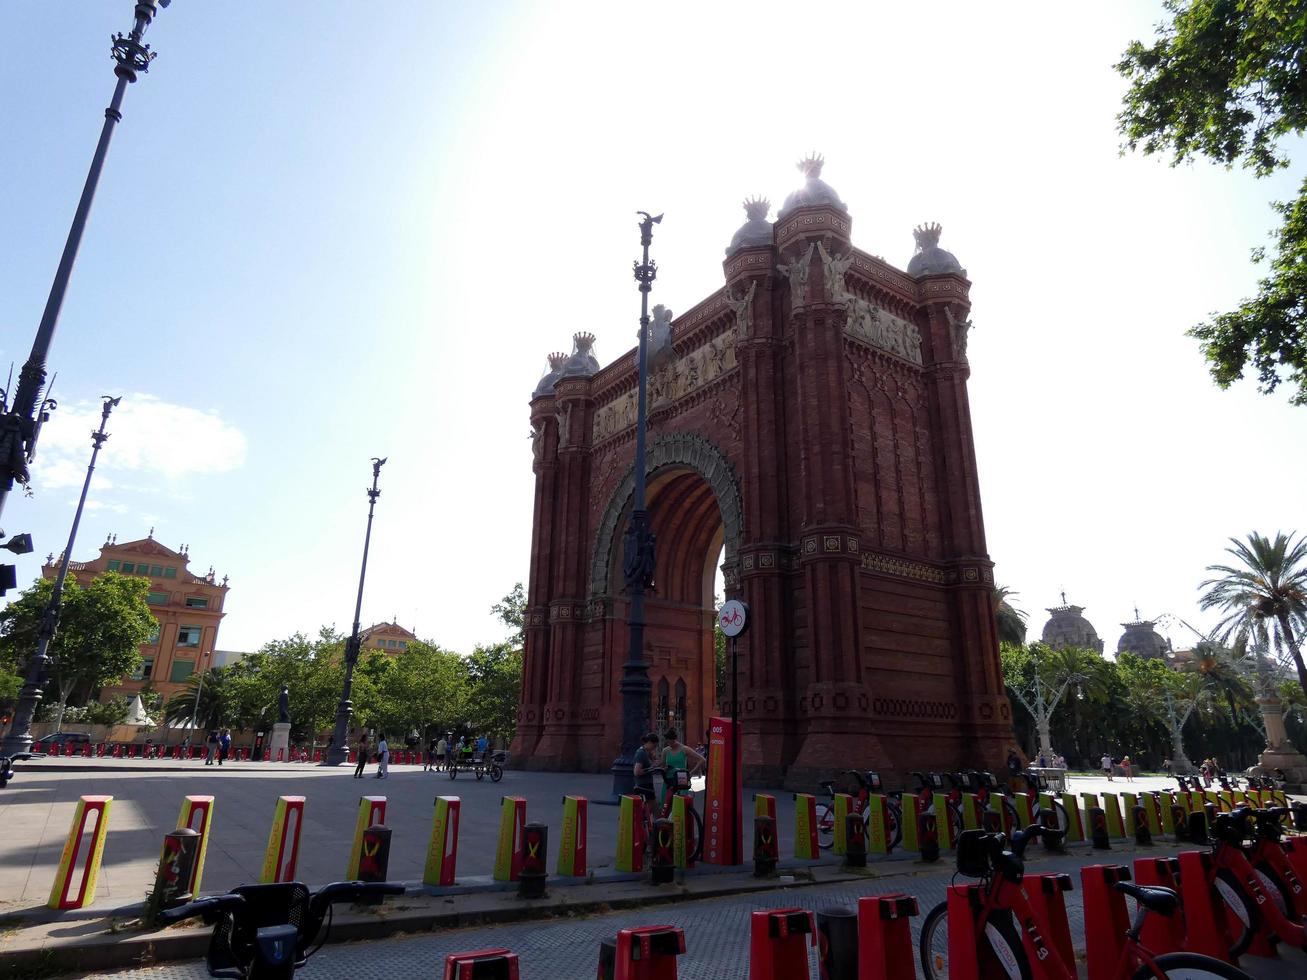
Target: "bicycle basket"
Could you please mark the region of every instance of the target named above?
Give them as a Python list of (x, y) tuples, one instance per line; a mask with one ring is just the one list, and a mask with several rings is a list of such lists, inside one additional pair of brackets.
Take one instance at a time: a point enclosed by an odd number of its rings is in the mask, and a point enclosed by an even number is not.
[(679, 769), (672, 772), (671, 774), (673, 786), (676, 791), (683, 791), (691, 789), (691, 778), (688, 770)]
[(985, 877), (989, 875), (992, 867), (991, 860), (992, 847), (991, 842), (993, 835), (981, 830), (965, 830), (959, 836), (957, 843), (957, 870), (959, 874), (970, 877)]

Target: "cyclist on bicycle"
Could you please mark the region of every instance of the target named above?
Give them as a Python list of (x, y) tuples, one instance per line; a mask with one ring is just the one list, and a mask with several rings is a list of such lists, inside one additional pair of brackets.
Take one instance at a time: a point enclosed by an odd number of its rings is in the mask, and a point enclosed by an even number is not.
[(657, 752), (658, 737), (656, 733), (651, 732), (642, 737), (642, 743), (635, 753), (633, 770), (634, 778), (634, 792), (644, 798), (647, 805), (652, 805), (657, 795), (652, 774), (655, 767), (654, 757)]
[[(665, 733), (666, 744), (662, 756), (662, 765), (666, 773), (676, 770), (690, 770), (691, 776), (701, 773), (706, 767), (706, 761), (698, 752), (681, 743), (678, 738), (678, 733), (672, 728)], [(666, 811), (674, 788), (671, 781), (665, 778), (662, 799), (662, 806)], [(694, 760), (694, 768), (690, 766), (690, 760)]]

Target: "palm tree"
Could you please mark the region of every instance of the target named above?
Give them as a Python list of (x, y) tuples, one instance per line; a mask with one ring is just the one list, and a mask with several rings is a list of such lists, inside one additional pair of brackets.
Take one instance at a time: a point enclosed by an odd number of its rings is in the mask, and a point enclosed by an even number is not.
[(1203, 640), (1198, 645), (1198, 671), (1208, 681), (1213, 691), (1222, 695), (1225, 699), (1236, 740), (1240, 766), (1244, 764), (1245, 748), (1239, 707), (1250, 708), (1255, 707), (1255, 695), (1245, 675), (1247, 671), (1246, 656), (1241, 656), (1241, 651), (1234, 651)]
[(1219, 575), (1200, 583), (1200, 589), (1206, 589), (1200, 600), (1201, 609), (1217, 609), (1225, 614), (1214, 632), (1222, 640), (1265, 642), (1281, 656), (1287, 651), (1292, 657), (1302, 689), (1307, 693), (1307, 670), (1295, 630), (1307, 620), (1307, 539), (1278, 532), (1273, 542), (1253, 531), (1245, 543), (1233, 538), (1227, 552), (1239, 560), (1241, 566), (1208, 565), (1208, 571)]
[(1019, 593), (1004, 585), (997, 585), (993, 588), (992, 595), (995, 615), (1000, 642), (1018, 646), (1024, 644), (1027, 630), (1026, 626), (1027, 614), (1010, 603)]
[(202, 729), (218, 728), (224, 721), (223, 689), (226, 678), (223, 668), (213, 668), (203, 673), (194, 673), (187, 680), (185, 689), (173, 695), (164, 706), (164, 717), (167, 724), (174, 726), (190, 725), (193, 717), (197, 726)]

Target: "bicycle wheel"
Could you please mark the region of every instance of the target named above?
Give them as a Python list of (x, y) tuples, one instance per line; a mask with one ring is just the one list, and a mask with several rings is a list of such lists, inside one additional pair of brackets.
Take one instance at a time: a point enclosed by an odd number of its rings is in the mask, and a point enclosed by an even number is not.
[[(1012, 980), (1032, 980), (1033, 974), (1020, 932), (1011, 913), (996, 910), (985, 925), (985, 941), (977, 952), (982, 961), (981, 976), (1005, 976)], [(919, 955), (926, 980), (947, 980), (949, 959), (947, 913), (947, 901), (932, 909), (923, 923), (919, 943)]]
[(946, 980), (948, 973), (948, 953), (947, 902), (941, 902), (930, 911), (923, 922), (919, 940), (919, 953), (923, 974), (927, 980)]
[(886, 798), (885, 803), (886, 825), (886, 836), (887, 852), (891, 852), (902, 844), (902, 816), (901, 805), (891, 798)]
[(449, 767), (448, 773), (451, 780), (456, 779), (457, 773), (457, 767), (453, 765)]
[(689, 808), (694, 829), (694, 846), (691, 854), (687, 855), (688, 862), (698, 862), (702, 857), (704, 842), (704, 826), (703, 819), (697, 808)]
[(484, 769), (478, 766), (474, 771), (475, 777), (478, 781), (482, 781), (484, 777), (485, 773)]
[(1277, 871), (1266, 860), (1257, 864), (1254, 869), (1258, 876), (1262, 887), (1276, 905), (1281, 915), (1293, 922), (1300, 921), (1293, 895)]
[[(1223, 980), (1252, 980), (1250, 975), (1232, 965), (1211, 957), (1189, 952), (1174, 952), (1160, 955), (1154, 958), (1154, 963), (1163, 975), (1174, 980), (1209, 980), (1209, 978), (1223, 978)], [(1155, 980), (1155, 973), (1146, 963), (1134, 973), (1132, 980)]]
[(1053, 808), (1057, 818), (1057, 828), (1065, 835), (1069, 827), (1069, 819), (1066, 807), (1061, 800), (1055, 798), (1053, 801)]
[(833, 846), (834, 834), (834, 813), (831, 804), (820, 804), (815, 808), (818, 845), (821, 850), (828, 850)]
[(1236, 875), (1227, 868), (1217, 870), (1213, 883), (1214, 894), (1218, 900), (1217, 907), (1221, 910), (1226, 937), (1230, 944), (1229, 950), (1231, 958), (1236, 958), (1247, 950), (1260, 923), (1256, 907), (1243, 890)]
[(490, 773), (492, 782), (499, 782), (503, 777), (503, 768), (497, 764), (493, 764), (491, 768)]

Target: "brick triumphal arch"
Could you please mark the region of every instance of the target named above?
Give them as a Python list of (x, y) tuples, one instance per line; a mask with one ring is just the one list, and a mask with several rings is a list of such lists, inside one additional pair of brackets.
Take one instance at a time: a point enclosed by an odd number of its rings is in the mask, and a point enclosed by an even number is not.
[[(1000, 766), (1011, 743), (1010, 710), (1002, 683), (967, 392), (968, 280), (956, 259), (938, 246), (939, 226), (922, 227), (906, 273), (851, 245), (851, 217), (812, 159), (801, 164), (806, 179), (770, 223), (766, 201), (747, 202), (748, 219), (727, 248), (724, 286), (670, 323), (673, 352), (650, 375), (648, 502), (657, 542), (657, 573), (647, 604), (645, 647), (652, 685), (651, 728), (675, 719), (697, 742), (715, 708), (713, 581), (719, 559), (727, 595), (750, 603), (754, 625), (741, 643), (739, 676), (745, 768), (753, 778), (807, 785), (839, 768), (861, 766), (901, 776), (914, 769)], [(601, 368), (590, 335), (581, 333), (571, 355), (555, 354), (531, 401), (535, 491), (524, 674), (514, 761), (531, 768), (605, 770), (619, 752), (621, 667), (629, 642), (619, 553), (632, 497), (636, 375), (633, 351)]]

